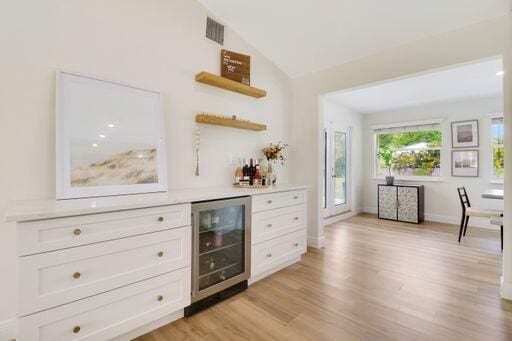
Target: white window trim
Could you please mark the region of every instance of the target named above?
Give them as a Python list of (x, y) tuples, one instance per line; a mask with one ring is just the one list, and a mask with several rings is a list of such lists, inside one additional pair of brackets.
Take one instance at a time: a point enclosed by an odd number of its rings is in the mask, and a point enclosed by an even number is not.
[(496, 118), (504, 118), (504, 117), (503, 113), (491, 113), (487, 115), (489, 119), (489, 123), (491, 130), (490, 138), (491, 152), (491, 157), (490, 172), (491, 176), (490, 183), (493, 184), (504, 184), (504, 178), (498, 178), (494, 176), (494, 148), (496, 147), (505, 146), (502, 144), (496, 145), (493, 143), (492, 126), (492, 120)]
[[(379, 135), (375, 133), (375, 130), (387, 128), (402, 127), (420, 125), (437, 124), (441, 124), (440, 129), (442, 133), (442, 127), (441, 123), (446, 119), (441, 118), (439, 119), (426, 120), (416, 121), (412, 121), (396, 123), (376, 125), (372, 125), (371, 128), (373, 131), (373, 146), (374, 150), (373, 153), (374, 165), (373, 180), (385, 180), (385, 176), (379, 176), (378, 173), (377, 143), (377, 135)], [(399, 181), (432, 182), (443, 182), (444, 180), (443, 176), (438, 177), (428, 176), (394, 176), (395, 180)], [(434, 147), (423, 149), (426, 150), (440, 150), (442, 156), (443, 151), (442, 150), (443, 146), (439, 147)], [(440, 170), (442, 169), (440, 166)]]

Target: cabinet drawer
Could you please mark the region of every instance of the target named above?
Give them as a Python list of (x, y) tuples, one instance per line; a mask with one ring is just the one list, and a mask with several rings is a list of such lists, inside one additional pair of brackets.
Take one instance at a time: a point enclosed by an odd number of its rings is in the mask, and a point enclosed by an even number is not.
[(292, 191), (275, 193), (271, 194), (259, 195), (253, 196), (252, 203), (252, 211), (255, 212), (263, 211), (273, 209), (301, 204), (306, 202), (306, 190), (300, 190), (298, 191)]
[(191, 277), (190, 266), (169, 273), (98, 295), (28, 316), (20, 319), (20, 340), (42, 341), (97, 340), (107, 340), (132, 330), (177, 311), (190, 304), (190, 281)]
[(306, 252), (306, 231), (297, 231), (266, 242), (261, 243), (252, 247), (252, 258), (251, 276), (253, 277), (273, 268)]
[(303, 229), (305, 229), (306, 208), (305, 204), (300, 204), (283, 208), (255, 213), (252, 217), (252, 233), (251, 240), (253, 245), (288, 233)]
[(158, 207), (88, 215), (28, 222), (18, 224), (19, 238), (18, 255), (27, 255), (104, 241), (177, 227), (191, 225), (190, 210), (190, 204), (183, 204)]
[(191, 259), (191, 227), (184, 227), (106, 242), (19, 258), (20, 285), (20, 294), (19, 309), (22, 316), (96, 294), (167, 272), (190, 265)]

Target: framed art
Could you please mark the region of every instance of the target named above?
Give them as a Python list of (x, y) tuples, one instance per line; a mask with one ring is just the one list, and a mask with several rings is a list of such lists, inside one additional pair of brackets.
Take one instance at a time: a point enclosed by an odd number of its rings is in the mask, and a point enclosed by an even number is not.
[(478, 120), (471, 120), (467, 121), (451, 122), (452, 138), (452, 148), (459, 148), (478, 147), (479, 143)]
[(452, 176), (457, 177), (479, 177), (479, 150), (452, 150)]
[(64, 199), (129, 194), (165, 191), (167, 189), (164, 126), (161, 94), (158, 92), (71, 73), (58, 71), (56, 75), (56, 193), (57, 199)]

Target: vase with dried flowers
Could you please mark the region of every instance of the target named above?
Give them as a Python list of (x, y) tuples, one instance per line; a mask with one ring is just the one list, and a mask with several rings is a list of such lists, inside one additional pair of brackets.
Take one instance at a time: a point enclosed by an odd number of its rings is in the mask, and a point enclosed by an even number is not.
[(269, 145), (261, 149), (268, 162), (268, 176), (272, 179), (272, 183), (276, 183), (277, 177), (275, 170), (276, 163), (283, 165), (286, 159), (283, 153), (285, 149), (288, 145), (283, 143), (280, 141), (276, 144), (270, 143)]

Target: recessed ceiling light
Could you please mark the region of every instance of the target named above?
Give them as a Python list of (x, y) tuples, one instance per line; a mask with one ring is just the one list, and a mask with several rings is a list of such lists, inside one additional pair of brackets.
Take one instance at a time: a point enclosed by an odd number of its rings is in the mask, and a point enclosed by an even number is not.
[(102, 139), (104, 139), (106, 136), (102, 134), (101, 134), (98, 136)]
[(496, 74), (496, 76), (503, 76), (505, 72), (502, 70), (503, 71), (498, 71)]
[(110, 123), (108, 125), (109, 128), (114, 128), (115, 127), (114, 124)]
[(92, 146), (92, 147), (96, 147), (94, 148), (98, 147), (98, 144), (97, 143), (93, 143)]

